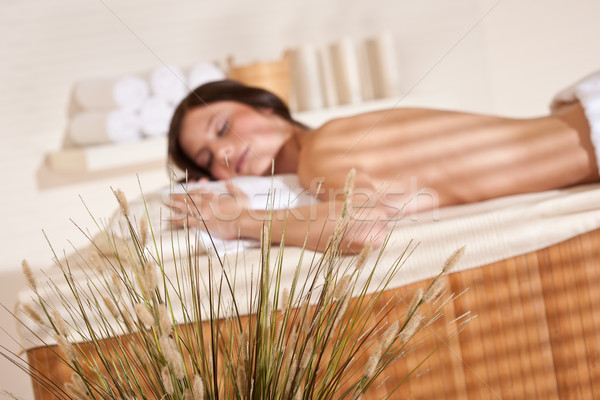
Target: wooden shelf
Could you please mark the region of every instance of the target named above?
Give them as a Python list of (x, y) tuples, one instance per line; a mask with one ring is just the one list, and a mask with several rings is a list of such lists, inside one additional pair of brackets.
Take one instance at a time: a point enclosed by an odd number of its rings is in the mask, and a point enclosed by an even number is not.
[(132, 165), (149, 163), (166, 159), (167, 149), (167, 141), (166, 137), (160, 137), (133, 142), (114, 144), (107, 144), (87, 147), (63, 149), (49, 154), (47, 158), (48, 164), (54, 171), (82, 171), (95, 172), (119, 168), (128, 167)]
[[(78, 148), (67, 148), (47, 154), (47, 165), (55, 172), (81, 172), (95, 173), (134, 167), (138, 165), (158, 164), (166, 162), (167, 150), (167, 138), (163, 137), (150, 139), (134, 142), (115, 144), (108, 144)], [(397, 107), (413, 106), (443, 108), (457, 108), (458, 104), (454, 95), (447, 93), (436, 93), (425, 95), (412, 95), (404, 97), (376, 100), (358, 104), (346, 105), (318, 110), (314, 110), (295, 113), (293, 117), (311, 127), (317, 127), (332, 119), (372, 111)]]

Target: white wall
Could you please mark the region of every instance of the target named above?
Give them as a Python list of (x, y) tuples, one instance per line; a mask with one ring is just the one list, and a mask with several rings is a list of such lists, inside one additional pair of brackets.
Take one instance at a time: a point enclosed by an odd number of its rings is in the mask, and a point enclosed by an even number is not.
[[(68, 238), (78, 245), (85, 243), (68, 218), (84, 226), (92, 226), (78, 196), (82, 196), (94, 214), (103, 217), (109, 216), (115, 205), (109, 187), (122, 187), (131, 197), (137, 193), (137, 180), (133, 174), (114, 176), (78, 184), (42, 189), (38, 182), (45, 152), (60, 148), (72, 82), (78, 79), (145, 71), (164, 62), (185, 66), (196, 61), (222, 59), (232, 53), (239, 62), (277, 58), (285, 48), (307, 42), (324, 44), (344, 36), (360, 38), (386, 30), (395, 33), (404, 89), (419, 92), (451, 91), (465, 110), (525, 115), (543, 112), (550, 96), (556, 89), (600, 64), (597, 40), (600, 35), (600, 25), (593, 19), (600, 14), (600, 3), (594, 0), (531, 0), (527, 1), (457, 0), (400, 1), (396, 0), (349, 1), (345, 0), (232, 1), (88, 0), (0, 0), (0, 167), (3, 185), (1, 205), (4, 215), (0, 240), (3, 258), (0, 264), (2, 302), (10, 309), (17, 289), (23, 285), (17, 273), (21, 259), (26, 258), (35, 266), (49, 265), (51, 256), (40, 229), (44, 229), (57, 249), (66, 248)], [(28, 378), (7, 363), (1, 363), (0, 386), (30, 398)], [(140, 176), (144, 189), (148, 191), (166, 184), (166, 175), (161, 167), (143, 171)], [(13, 324), (9, 316), (2, 313), (1, 325), (11, 332)], [(2, 344), (10, 345), (10, 340), (1, 335)]]
[[(484, 36), (491, 83), (491, 111), (512, 116), (530, 116), (534, 114), (546, 112), (549, 99), (560, 89), (572, 83), (576, 79), (600, 68), (600, 53), (598, 49), (598, 42), (600, 27), (597, 20), (600, 15), (600, 2), (587, 0), (577, 0), (566, 2), (562, 0), (534, 1), (511, 1), (503, 0), (486, 19), (484, 25)], [(492, 7), (498, 0), (481, 0), (482, 7)]]

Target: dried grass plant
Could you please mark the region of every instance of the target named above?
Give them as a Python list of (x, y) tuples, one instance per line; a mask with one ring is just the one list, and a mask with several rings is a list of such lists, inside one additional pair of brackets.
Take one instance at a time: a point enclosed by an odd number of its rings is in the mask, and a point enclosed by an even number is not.
[[(408, 256), (408, 248), (392, 264), (365, 268), (365, 262), (373, 250), (368, 244), (351, 263), (343, 263), (340, 254), (340, 237), (344, 234), (348, 218), (342, 218), (323, 255), (313, 257), (306, 280), (300, 279), (300, 260), (290, 287), (281, 287), (282, 266), (285, 255), (285, 233), (278, 251), (272, 251), (269, 225), (266, 221), (261, 244), (260, 274), (251, 283), (250, 316), (243, 316), (238, 310), (239, 298), (233, 295), (231, 303), (224, 301), (224, 294), (234, 294), (231, 277), (217, 253), (208, 254), (208, 276), (203, 275), (199, 256), (193, 247), (194, 235), (187, 230), (187, 247), (180, 255), (175, 249), (177, 276), (170, 280), (165, 273), (159, 235), (147, 221), (140, 223), (130, 216), (126, 199), (118, 190), (116, 194), (131, 239), (126, 247), (106, 230), (104, 235), (108, 249), (86, 259), (88, 279), (75, 278), (69, 262), (58, 262), (70, 291), (69, 296), (58, 293), (63, 315), (40, 294), (40, 280), (35, 278), (25, 262), (24, 269), (30, 288), (37, 294), (36, 307), (23, 310), (52, 333), (58, 346), (56, 353), (71, 372), (71, 381), (62, 386), (14, 355), (7, 355), (58, 399), (359, 399), (385, 372), (386, 368), (404, 356), (419, 333), (440, 316), (442, 305), (454, 296), (443, 290), (442, 277), (460, 257), (462, 249), (451, 256), (428, 287), (415, 293), (406, 313), (399, 321), (386, 322), (389, 311), (406, 298), (398, 297), (381, 309), (376, 306), (381, 294)], [(377, 285), (375, 294), (367, 296), (368, 285)], [(370, 258), (380, 260), (386, 245)], [(375, 284), (375, 269), (384, 276)], [(53, 282), (47, 282), (55, 291), (60, 290)], [(91, 321), (101, 328), (93, 330)], [(107, 342), (106, 337), (119, 338)]]

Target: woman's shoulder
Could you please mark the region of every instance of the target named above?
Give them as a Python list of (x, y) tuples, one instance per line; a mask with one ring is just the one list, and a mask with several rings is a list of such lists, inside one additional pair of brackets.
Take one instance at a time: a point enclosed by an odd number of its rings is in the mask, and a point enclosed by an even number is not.
[(396, 108), (382, 109), (353, 115), (340, 117), (332, 119), (325, 123), (315, 130), (316, 133), (324, 135), (331, 135), (349, 129), (364, 129), (365, 126), (371, 126), (374, 124), (393, 124), (398, 123), (405, 119), (421, 114), (430, 110), (420, 108), (408, 107)]
[(323, 153), (331, 155), (340, 151), (345, 147), (348, 142), (352, 143), (356, 140), (356, 136), (362, 135), (368, 131), (372, 131), (374, 127), (384, 125), (396, 120), (400, 114), (404, 109), (380, 110), (356, 115), (346, 116), (331, 119), (315, 129), (305, 133), (303, 140), (302, 153), (309, 158), (307, 164), (321, 167), (326, 164), (319, 156)]
[(345, 126), (354, 126), (357, 124), (361, 124), (366, 121), (371, 121), (375, 119), (379, 118), (385, 113), (390, 111), (388, 110), (378, 110), (369, 112), (345, 116), (341, 116), (336, 118), (331, 119), (323, 124), (320, 128), (316, 129), (319, 131), (329, 132), (337, 128)]

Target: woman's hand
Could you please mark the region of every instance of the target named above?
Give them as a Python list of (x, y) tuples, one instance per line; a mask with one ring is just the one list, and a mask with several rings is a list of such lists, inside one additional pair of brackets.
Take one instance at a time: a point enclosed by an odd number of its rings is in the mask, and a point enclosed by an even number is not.
[(187, 220), (188, 226), (208, 231), (212, 234), (223, 239), (235, 239), (243, 237), (242, 228), (240, 224), (240, 216), (247, 211), (250, 205), (250, 199), (238, 188), (228, 183), (226, 185), (227, 193), (215, 193), (203, 188), (190, 191), (186, 194), (172, 195), (169, 206), (174, 209), (175, 215), (171, 220), (175, 226), (182, 227)]

